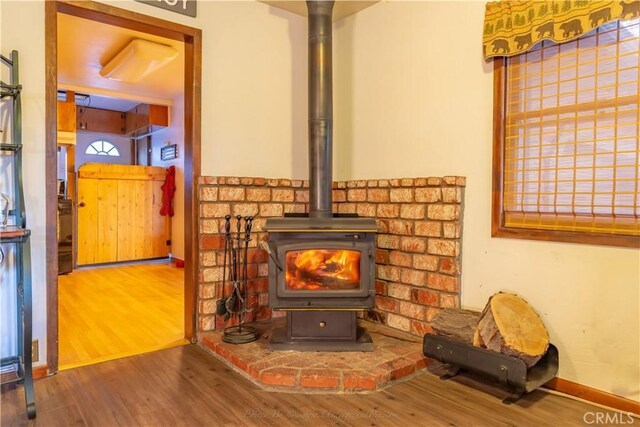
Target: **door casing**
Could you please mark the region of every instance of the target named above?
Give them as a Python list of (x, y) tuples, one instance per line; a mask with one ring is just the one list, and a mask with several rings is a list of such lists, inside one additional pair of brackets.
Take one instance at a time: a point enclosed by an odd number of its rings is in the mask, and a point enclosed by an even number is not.
[(185, 338), (192, 342), (196, 341), (196, 297), (198, 262), (198, 224), (197, 217), (199, 201), (197, 187), (201, 169), (201, 88), (202, 32), (198, 29), (104, 4), (91, 1), (57, 1), (45, 1), (45, 118), (46, 126), (45, 149), (46, 233), (46, 288), (47, 316), (47, 366), (49, 375), (58, 371), (58, 293), (57, 226), (56, 222), (57, 202), (57, 41), (57, 13), (63, 13), (112, 25), (131, 29), (184, 42), (185, 46), (184, 113), (184, 134), (185, 238), (185, 278), (184, 287), (185, 299), (184, 310)]

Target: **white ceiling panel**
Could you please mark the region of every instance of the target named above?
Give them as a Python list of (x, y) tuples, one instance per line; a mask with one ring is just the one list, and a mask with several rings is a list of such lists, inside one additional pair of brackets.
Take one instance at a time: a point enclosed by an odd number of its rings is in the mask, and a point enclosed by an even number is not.
[[(58, 84), (61, 89), (82, 89), (86, 93), (102, 94), (111, 97), (136, 100), (149, 100), (147, 102), (168, 104), (183, 91), (184, 69), (184, 43), (144, 33), (97, 22), (69, 15), (58, 13)], [(131, 83), (116, 81), (102, 77), (99, 73), (100, 69), (134, 38), (156, 42), (174, 47), (179, 53), (175, 59), (139, 82)]]

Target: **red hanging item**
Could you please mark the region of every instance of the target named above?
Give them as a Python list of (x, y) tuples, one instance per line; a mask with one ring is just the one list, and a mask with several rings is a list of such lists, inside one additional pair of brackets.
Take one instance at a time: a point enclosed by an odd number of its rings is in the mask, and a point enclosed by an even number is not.
[(162, 191), (163, 191), (162, 196), (162, 207), (160, 211), (161, 215), (165, 216), (167, 215), (171, 217), (174, 215), (174, 211), (172, 207), (172, 202), (175, 192), (176, 188), (175, 183), (175, 166), (170, 166), (167, 171), (165, 182), (161, 187)]

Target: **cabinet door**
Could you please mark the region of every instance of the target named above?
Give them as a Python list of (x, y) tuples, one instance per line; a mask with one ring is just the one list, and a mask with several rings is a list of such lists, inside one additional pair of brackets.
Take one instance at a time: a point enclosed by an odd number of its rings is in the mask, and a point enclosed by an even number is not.
[(117, 261), (123, 261), (156, 258), (168, 256), (168, 247), (166, 243), (168, 236), (167, 222), (169, 218), (160, 215), (162, 193), (160, 188), (163, 183), (158, 181), (144, 180), (119, 180), (118, 185), (118, 211), (117, 224), (118, 246)]
[(130, 180), (119, 180), (117, 192), (118, 196), (117, 230), (118, 238), (118, 244), (117, 257), (118, 261), (126, 261), (136, 259), (136, 246), (145, 242), (138, 242), (138, 228), (143, 226), (144, 218), (139, 218), (139, 211), (142, 202), (136, 199), (137, 187), (145, 182)]
[(91, 264), (117, 262), (117, 248), (118, 244), (117, 227), (117, 208), (118, 204), (117, 181), (108, 179), (79, 178), (78, 183), (78, 226), (77, 247), (78, 253), (77, 262), (78, 266)]
[(138, 129), (138, 125), (139, 119), (137, 109), (138, 111), (138, 107), (135, 107), (125, 113), (125, 134), (129, 134), (133, 132)]
[(98, 190), (98, 230), (97, 234), (98, 238), (97, 256), (96, 263), (108, 263), (117, 261), (117, 249), (118, 245), (117, 224), (117, 217), (118, 195), (117, 193), (118, 181), (111, 179), (98, 179), (97, 192)]
[(86, 107), (79, 107), (77, 110), (77, 129), (80, 131), (100, 132), (116, 134), (125, 134), (125, 115), (121, 112), (94, 108)]
[(78, 180), (77, 197), (78, 202), (77, 207), (77, 228), (78, 232), (77, 240), (77, 266), (95, 264), (97, 259), (98, 237), (98, 220), (97, 187), (98, 179), (82, 178)]
[(57, 131), (76, 132), (76, 107), (75, 103), (57, 101)]

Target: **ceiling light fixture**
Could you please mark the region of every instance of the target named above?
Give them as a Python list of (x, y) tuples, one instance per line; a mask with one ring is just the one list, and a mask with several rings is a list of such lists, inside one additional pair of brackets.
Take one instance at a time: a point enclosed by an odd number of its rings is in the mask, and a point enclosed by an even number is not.
[(100, 70), (100, 74), (104, 77), (114, 80), (126, 82), (136, 82), (140, 80), (144, 77), (160, 68), (178, 56), (178, 51), (173, 47), (141, 39), (134, 39), (128, 44), (118, 53)]

